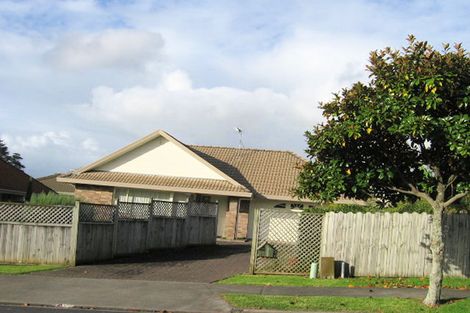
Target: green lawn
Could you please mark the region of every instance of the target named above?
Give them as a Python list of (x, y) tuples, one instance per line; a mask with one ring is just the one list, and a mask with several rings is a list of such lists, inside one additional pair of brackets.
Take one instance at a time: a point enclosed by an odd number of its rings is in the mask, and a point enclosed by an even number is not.
[[(385, 278), (363, 277), (344, 279), (311, 279), (301, 276), (267, 275), (237, 275), (218, 282), (221, 284), (256, 285), (289, 286), (301, 286), (324, 287), (380, 287), (384, 288), (403, 287), (427, 287), (428, 283), (428, 278)], [(464, 289), (470, 289), (470, 279), (454, 277), (448, 277), (444, 279), (443, 285), (445, 288)]]
[(309, 296), (301, 296), (297, 297), (289, 296), (269, 296), (228, 294), (223, 297), (233, 306), (238, 308), (282, 310), (295, 311), (310, 311), (349, 312), (393, 313), (466, 313), (470, 312), (470, 299), (461, 300), (446, 304), (434, 309), (429, 308), (421, 304), (420, 300), (414, 299), (388, 298), (365, 298), (343, 297)]
[(32, 272), (43, 271), (51, 270), (56, 269), (63, 268), (66, 266), (60, 265), (20, 265), (0, 264), (0, 275), (3, 274), (23, 274)]

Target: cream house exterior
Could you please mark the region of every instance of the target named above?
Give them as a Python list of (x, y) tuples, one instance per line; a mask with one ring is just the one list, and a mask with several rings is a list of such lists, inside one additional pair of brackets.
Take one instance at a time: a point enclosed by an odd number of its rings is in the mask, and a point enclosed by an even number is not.
[(291, 152), (269, 150), (188, 145), (184, 144), (165, 132), (160, 130), (149, 135), (95, 162), (68, 174), (59, 177), (57, 181), (75, 184), (75, 197), (88, 202), (110, 204), (120, 201), (133, 202), (148, 202), (152, 200), (162, 200), (176, 202), (201, 201), (218, 203), (218, 236), (231, 239), (240, 238), (251, 238), (253, 214), (255, 208), (296, 208), (311, 204), (311, 202), (294, 198), (291, 194), (296, 185), (299, 166), (306, 161)]

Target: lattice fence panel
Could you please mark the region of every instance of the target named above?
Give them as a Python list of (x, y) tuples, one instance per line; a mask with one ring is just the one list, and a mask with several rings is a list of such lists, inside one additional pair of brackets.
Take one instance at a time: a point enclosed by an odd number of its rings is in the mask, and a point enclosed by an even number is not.
[(189, 205), (188, 211), (188, 215), (193, 216), (217, 217), (217, 211), (218, 205), (217, 203), (201, 202), (190, 202)]
[(72, 224), (73, 207), (65, 206), (45, 206), (21, 204), (2, 203), (0, 206), (0, 221), (9, 222), (28, 223), (45, 224), (68, 225)]
[[(258, 232), (256, 245), (257, 249), (257, 253), (255, 263), (255, 273), (309, 273), (311, 262), (318, 262), (320, 257), (320, 252), (321, 238), (323, 215), (319, 214), (305, 213), (299, 213), (286, 210), (272, 209), (261, 209), (260, 214)], [(270, 250), (270, 254), (265, 252)]]
[(161, 201), (152, 201), (152, 210), (153, 216), (160, 217), (185, 218), (188, 216), (188, 203), (171, 202)]
[(116, 207), (111, 205), (107, 205), (84, 203), (80, 203), (79, 222), (84, 223), (114, 223), (114, 218)]
[(150, 214), (152, 203), (140, 203), (122, 202), (118, 202), (118, 212), (119, 220), (147, 220), (150, 218)]

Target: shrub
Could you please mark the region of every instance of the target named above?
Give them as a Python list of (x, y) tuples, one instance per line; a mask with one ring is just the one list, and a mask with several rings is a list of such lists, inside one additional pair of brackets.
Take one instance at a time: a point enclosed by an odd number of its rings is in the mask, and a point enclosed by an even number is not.
[(70, 195), (66, 195), (53, 193), (35, 193), (31, 195), (31, 200), (30, 198), (29, 204), (40, 205), (74, 205), (75, 201), (75, 197)]
[[(413, 212), (420, 213), (425, 213), (432, 214), (432, 207), (426, 202), (422, 200), (419, 200), (414, 202), (406, 201), (399, 202), (394, 206), (384, 207), (374, 203), (369, 203), (365, 205), (351, 204), (343, 204), (331, 203), (322, 205), (318, 205), (304, 210), (307, 212), (316, 213), (337, 212), (350, 213), (356, 213), (360, 212), (364, 213), (369, 212), (373, 213), (378, 212), (391, 212), (406, 213), (404, 212), (413, 213)], [(447, 211), (451, 213), (460, 212), (470, 212), (470, 203), (469, 199), (464, 199), (458, 204), (454, 204), (453, 206), (449, 207)]]

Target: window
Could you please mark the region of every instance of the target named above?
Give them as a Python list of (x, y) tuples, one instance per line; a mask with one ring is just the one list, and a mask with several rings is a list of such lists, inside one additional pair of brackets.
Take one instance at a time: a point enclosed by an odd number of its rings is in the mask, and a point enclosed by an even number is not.
[(292, 203), (291, 205), (290, 203), (290, 208), (293, 209), (303, 209), (304, 207), (304, 205), (300, 203)]
[(137, 189), (129, 189), (115, 188), (115, 199), (120, 202), (143, 203), (149, 203), (153, 200), (172, 201), (173, 197), (173, 193), (168, 192)]
[(194, 201), (197, 202), (210, 202), (211, 198), (210, 195), (196, 194), (194, 198)]
[(250, 201), (251, 200), (240, 200), (239, 203), (239, 213), (249, 213)]
[(286, 203), (281, 203), (277, 204), (273, 207), (276, 208), (284, 208), (285, 210), (286, 206)]

